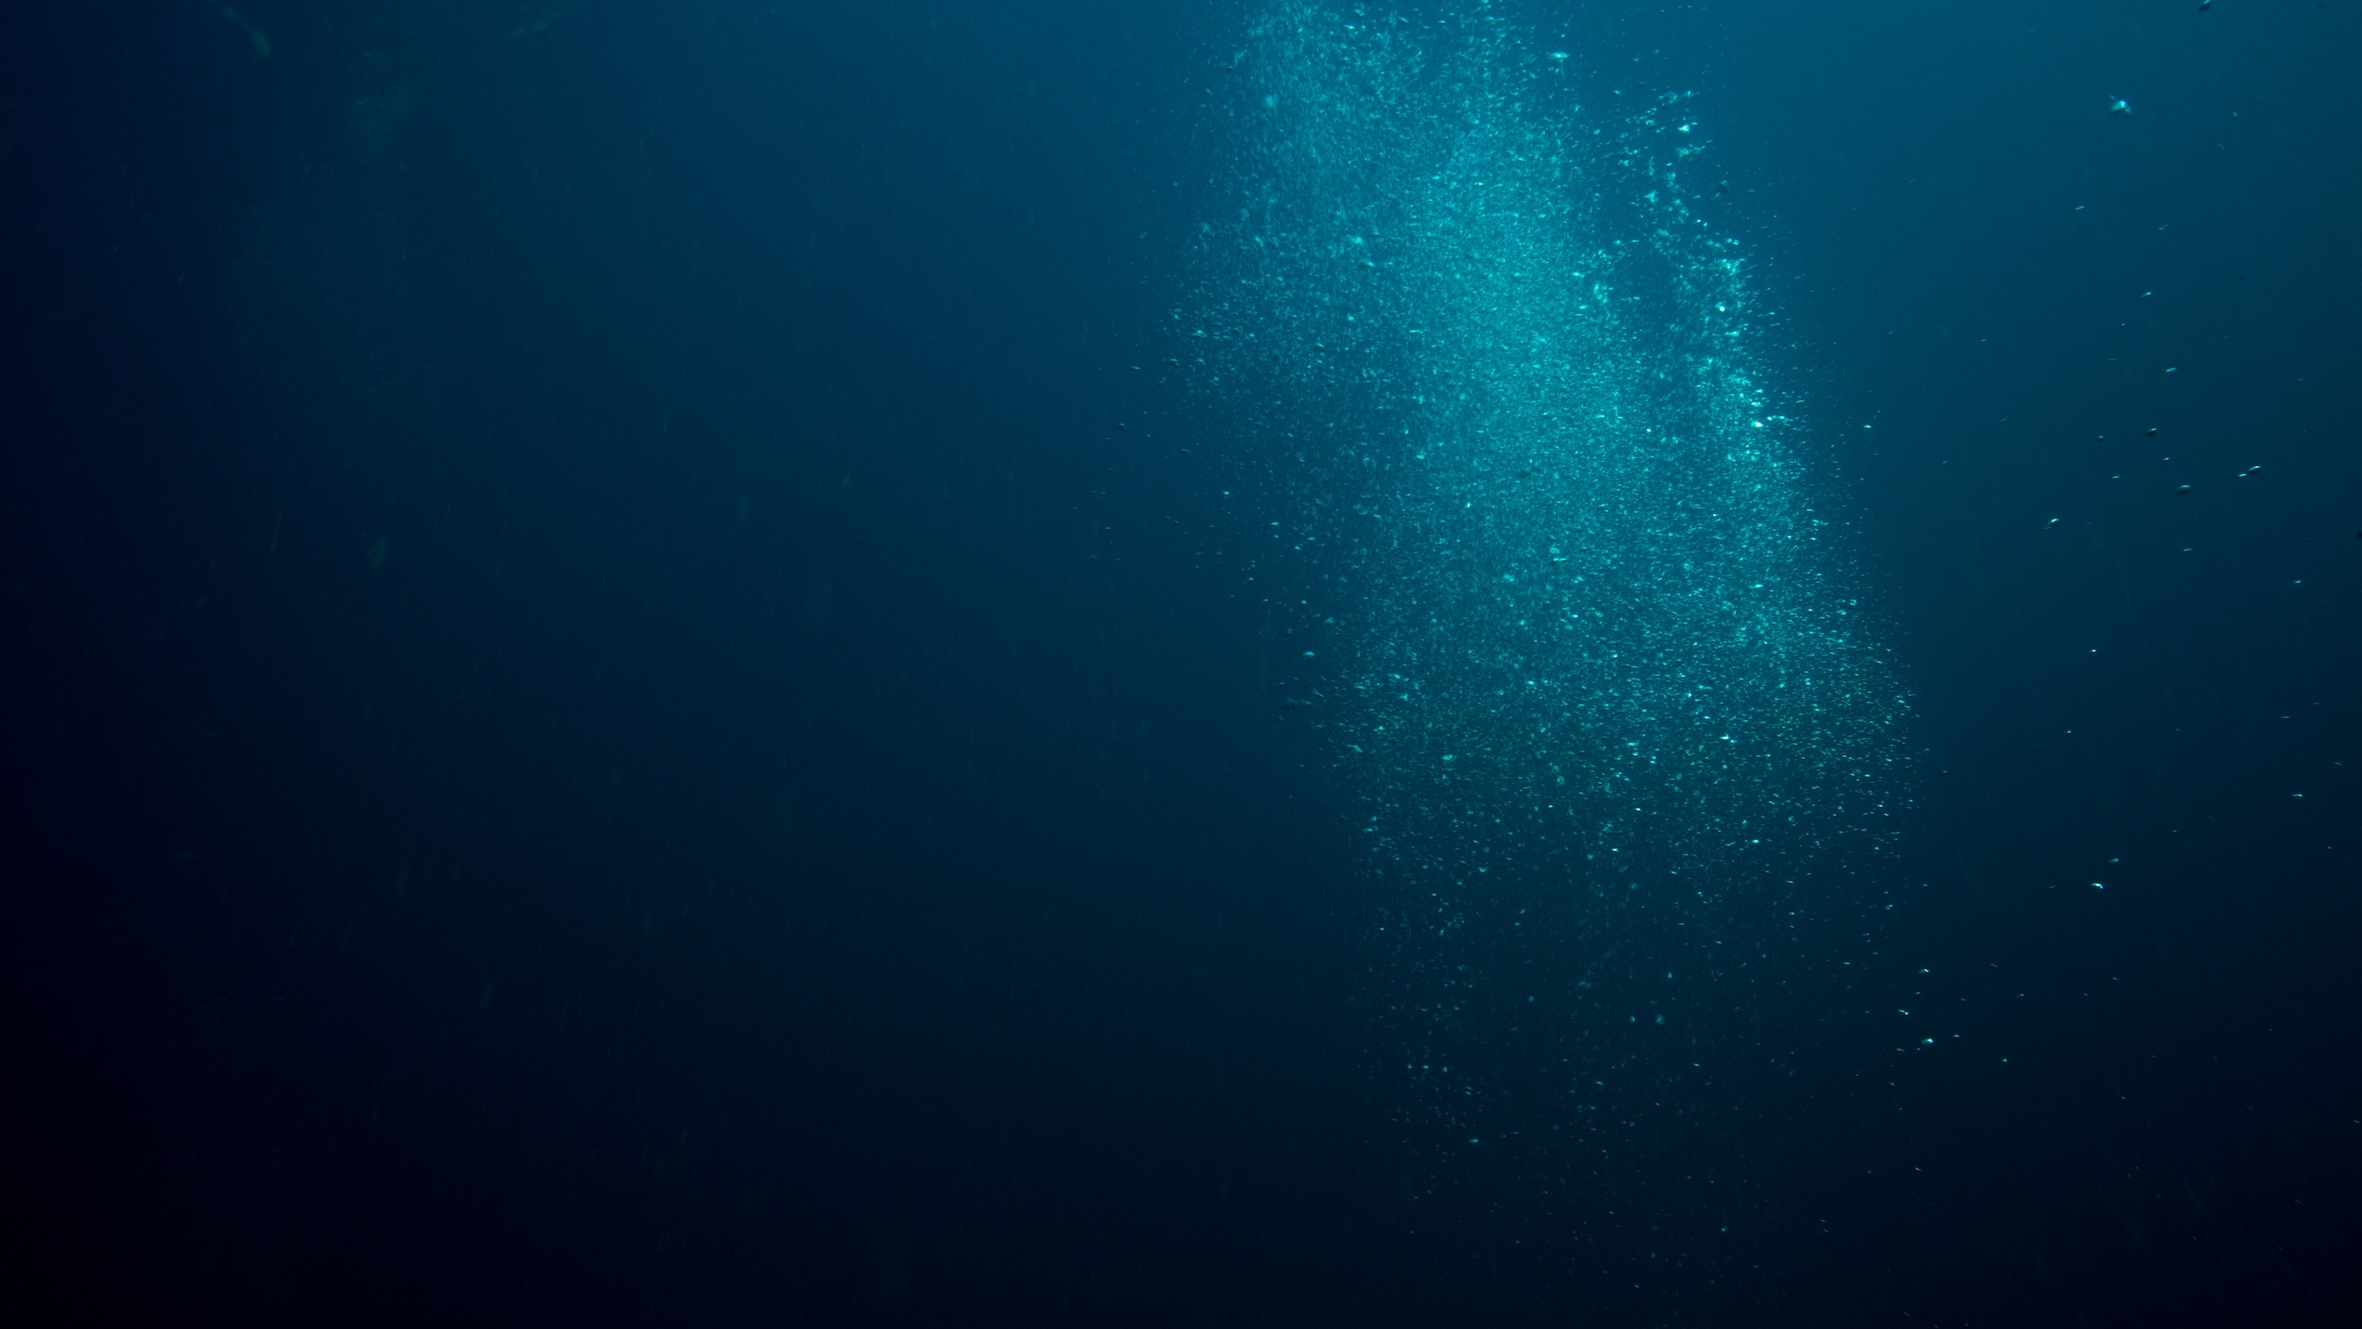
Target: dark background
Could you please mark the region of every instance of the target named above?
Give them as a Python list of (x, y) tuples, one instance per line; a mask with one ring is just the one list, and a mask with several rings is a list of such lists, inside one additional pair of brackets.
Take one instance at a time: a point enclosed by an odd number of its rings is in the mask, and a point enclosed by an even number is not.
[[(1790, 1030), (1803, 1086), (1739, 1148), (1774, 1217), (1715, 1253), (1671, 1251), (1636, 1225), (1570, 1247), (1501, 1175), (1404, 1198), (1401, 1139), (1371, 1060), (1369, 906), (1313, 736), (1279, 709), (1272, 621), (1223, 543), (1245, 523), (1217, 422), (1158, 374), (1196, 182), (1214, 156), (1199, 88), (1243, 21), (1225, 4), (663, 4), (65, 4), (17, 16), (0, 83), (0, 405), (0, 688), (11, 1321), (969, 1323), (2275, 1323), (2354, 1298), (2362, 1173), (2355, 966), (2362, 492), (2355, 306), (2362, 249), (2362, 21), (2347, 3), (1766, 4), (1517, 7), (1601, 88), (1698, 89), (1712, 217), (1748, 238), (1782, 324), (1765, 353), (1812, 413), (1864, 586), (1915, 691), (1916, 801), (1898, 857), (1859, 870), (1895, 902)], [(1942, 1045), (1899, 1054), (1901, 1007)]]

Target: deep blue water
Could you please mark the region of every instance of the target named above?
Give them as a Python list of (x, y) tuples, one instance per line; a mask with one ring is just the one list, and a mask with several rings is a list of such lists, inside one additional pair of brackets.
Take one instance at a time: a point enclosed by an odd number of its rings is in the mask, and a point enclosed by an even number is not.
[(4, 802), (11, 1323), (2128, 1325), (2329, 1322), (2362, 1291), (2362, 709), (2361, 12), (2343, 0), (1693, 4), (757, 3), (70, 4), (17, 16), (0, 91)]

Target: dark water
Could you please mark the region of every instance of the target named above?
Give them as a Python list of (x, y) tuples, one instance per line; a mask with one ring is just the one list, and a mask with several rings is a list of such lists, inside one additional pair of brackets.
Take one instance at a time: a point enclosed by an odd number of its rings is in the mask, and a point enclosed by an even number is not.
[(15, 16), (0, 107), (5, 209), (4, 735), (11, 1322), (2060, 1325), (2329, 1322), (2357, 1293), (2362, 1184), (2362, 873), (2362, 373), (2362, 14), (2343, 1), (1771, 5), (718, 4), (65, 4)]

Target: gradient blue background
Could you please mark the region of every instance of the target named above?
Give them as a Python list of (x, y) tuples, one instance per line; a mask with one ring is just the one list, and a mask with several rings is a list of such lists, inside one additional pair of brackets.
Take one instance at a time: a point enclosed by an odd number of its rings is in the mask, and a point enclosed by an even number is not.
[[(1369, 1039), (1368, 901), (1315, 740), (1267, 686), (1273, 627), (1222, 548), (1234, 454), (1155, 369), (1216, 130), (1198, 109), (1243, 17), (1228, 3), (253, 4), (68, 4), (16, 15), (0, 81), (0, 622), (0, 845), (11, 1226), (1, 1293), (17, 1323), (2030, 1324), (2275, 1323), (2353, 1303), (2362, 1215), (2356, 888), (2362, 887), (2362, 393), (2362, 10), (2341, 1), (1509, 5), (1596, 88), (1697, 92), (1715, 224), (1746, 238), (1780, 323), (1764, 357), (1806, 404), (1866, 590), (1916, 695), (1917, 792), (1898, 858), (1862, 870), (1901, 903), (1826, 952), (1888, 959), (1871, 979), (1802, 970), (1772, 1021), (1800, 1072), (1741, 1138), (1664, 1159), (1738, 1168), (1778, 1215), (1710, 1251), (1562, 1235), (1516, 1169), (1471, 1169), (1414, 1203)], [(1957, 1047), (1898, 1057), (1892, 1008), (1944, 1009)]]

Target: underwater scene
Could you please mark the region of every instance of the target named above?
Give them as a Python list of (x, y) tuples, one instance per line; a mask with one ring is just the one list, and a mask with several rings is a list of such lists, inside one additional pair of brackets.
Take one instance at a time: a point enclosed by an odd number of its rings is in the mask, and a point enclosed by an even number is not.
[(5, 1315), (23, 1324), (2138, 1326), (2340, 1323), (2362, 1294), (2362, 290), (2362, 10), (2339, 0), (2098, 0), (2094, 4), (1497, 0), (878, 0), (124, 3), (29, 13), (7, 55), (4, 403), (7, 1121), (19, 1148)]

